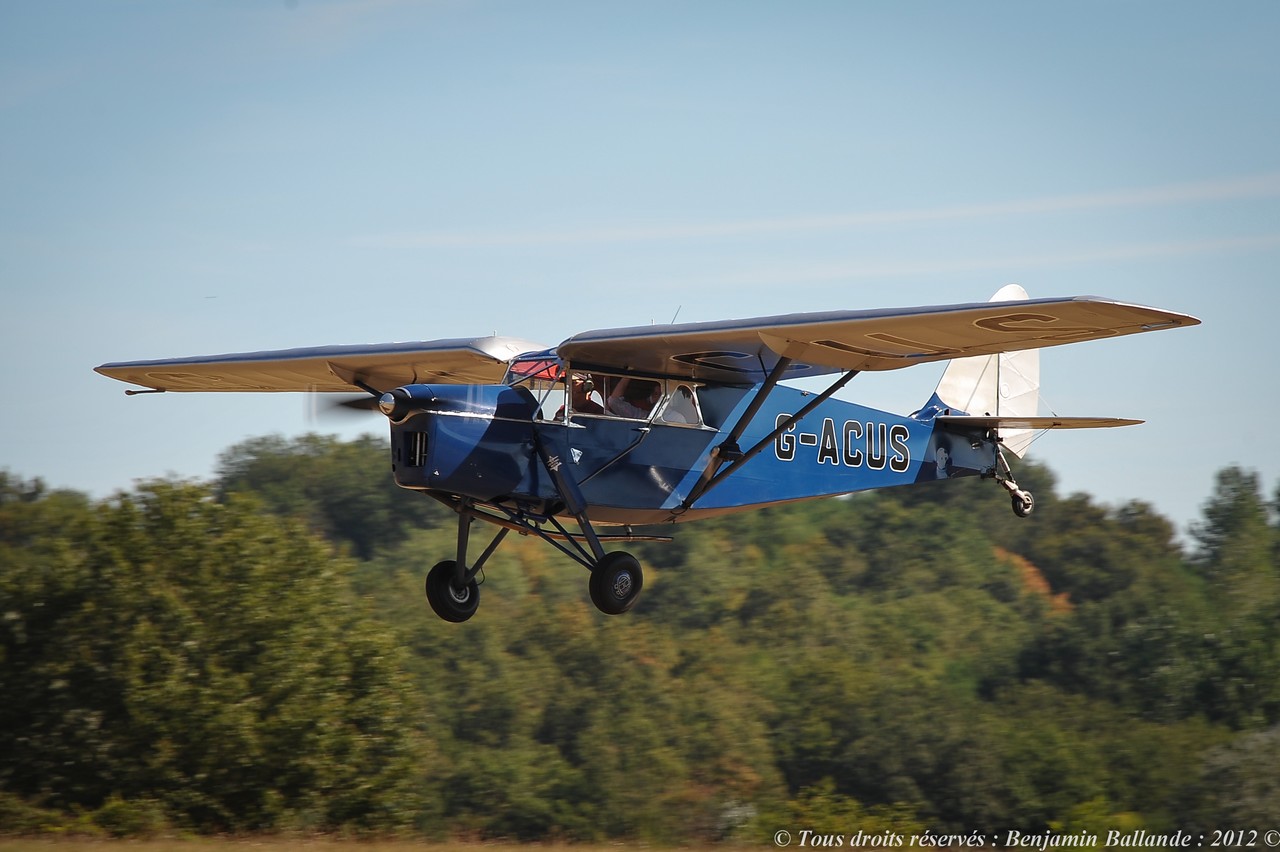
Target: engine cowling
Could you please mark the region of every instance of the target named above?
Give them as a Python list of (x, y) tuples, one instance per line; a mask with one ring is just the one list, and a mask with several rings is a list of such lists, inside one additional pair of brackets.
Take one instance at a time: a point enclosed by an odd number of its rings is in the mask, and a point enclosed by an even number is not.
[(439, 491), (485, 501), (533, 493), (535, 458), (533, 421), (538, 408), (533, 396), (525, 390), (504, 385), (408, 385), (382, 395), (378, 407), (391, 423), (392, 466), (396, 484), (409, 489)]

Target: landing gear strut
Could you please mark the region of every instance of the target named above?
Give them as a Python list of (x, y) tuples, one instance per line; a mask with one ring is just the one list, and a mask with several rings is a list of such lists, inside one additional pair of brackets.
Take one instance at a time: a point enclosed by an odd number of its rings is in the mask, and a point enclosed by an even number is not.
[(456, 559), (443, 561), (436, 564), (427, 575), (425, 585), (426, 597), (433, 611), (443, 620), (455, 623), (465, 622), (476, 612), (479, 602), (479, 586), (477, 579), (485, 563), (508, 533), (509, 529), (501, 528), (485, 550), (473, 565), (468, 566), (467, 555), (471, 523), (474, 517), (469, 506), (458, 507), (459, 522)]
[(1021, 489), (1013, 478), (1011, 469), (998, 444), (995, 452), (997, 465), (994, 476), (999, 485), (1010, 494), (1012, 509), (1015, 515), (1021, 518), (1025, 518), (1031, 515), (1034, 509), (1035, 503), (1034, 497), (1031, 492)]
[[(479, 603), (479, 576), (484, 565), (510, 530), (538, 536), (590, 570), (589, 590), (592, 601), (602, 613), (616, 615), (629, 611), (638, 598), (643, 586), (643, 572), (637, 558), (625, 551), (606, 552), (584, 512), (575, 513), (582, 533), (570, 533), (555, 516), (535, 516), (502, 507), (480, 508), (470, 502), (444, 501), (459, 514), (457, 559), (443, 561), (435, 565), (427, 575), (425, 585), (426, 597), (433, 611), (443, 620), (456, 623), (464, 622), (474, 615)], [(467, 556), (471, 523), (476, 517), (499, 526), (498, 533), (475, 562), (469, 564)], [(635, 536), (628, 530), (626, 536), (604, 536), (609, 541), (644, 539), (670, 541), (666, 536)]]

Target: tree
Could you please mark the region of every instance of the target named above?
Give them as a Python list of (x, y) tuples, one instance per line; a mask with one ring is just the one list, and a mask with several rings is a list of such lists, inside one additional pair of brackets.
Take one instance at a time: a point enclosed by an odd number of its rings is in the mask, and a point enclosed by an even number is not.
[[(0, 784), (5, 790), (61, 808), (99, 808), (113, 799), (159, 802), (174, 821), (197, 828), (234, 831), (298, 826), (388, 828), (412, 824), (422, 805), (418, 767), (426, 754), (415, 729), (414, 697), (398, 671), (398, 653), (389, 636), (360, 612), (344, 586), (350, 567), (298, 524), (263, 515), (261, 504), (244, 496), (217, 502), (206, 487), (162, 480), (77, 513), (56, 527), (45, 526), (55, 507), (42, 500), (23, 506), (16, 523), (12, 505), (5, 506), (0, 669)], [(46, 527), (34, 549), (14, 551), (11, 540), (29, 526)]]
[(1225, 827), (1260, 828), (1280, 824), (1280, 779), (1275, 770), (1280, 757), (1280, 726), (1241, 735), (1231, 742), (1214, 748), (1205, 754), (1194, 791), (1195, 813), (1200, 828), (1206, 832)]
[(1232, 466), (1218, 473), (1213, 496), (1203, 509), (1204, 521), (1193, 526), (1192, 532), (1200, 547), (1194, 562), (1208, 581), (1218, 588), (1224, 600), (1245, 608), (1274, 600), (1280, 587), (1280, 577), (1275, 560), (1276, 534), (1269, 522), (1270, 508), (1262, 498), (1258, 475)]
[(311, 527), (336, 542), (348, 544), (357, 558), (370, 559), (376, 552), (403, 542), (412, 530), (439, 525), (451, 516), (447, 510), (421, 495), (395, 486), (390, 469), (389, 451), (386, 440), (367, 435), (344, 443), (333, 436), (310, 434), (289, 440), (277, 435), (247, 440), (228, 449), (219, 457), (217, 490), (221, 497), (241, 491), (253, 492), (275, 513), (304, 519)]

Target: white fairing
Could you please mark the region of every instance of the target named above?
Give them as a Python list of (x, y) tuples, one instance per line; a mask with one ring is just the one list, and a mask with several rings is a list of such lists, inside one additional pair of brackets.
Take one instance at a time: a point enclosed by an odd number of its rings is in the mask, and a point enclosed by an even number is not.
[[(978, 416), (1036, 416), (1039, 408), (1039, 349), (1027, 350), (951, 360), (935, 392), (945, 405), (955, 410)], [(1006, 449), (1020, 458), (1034, 439), (1036, 433), (1032, 430), (1003, 428), (998, 430)], [(991, 302), (1026, 300), (1029, 296), (1020, 285), (1010, 284), (1002, 288), (991, 298)]]

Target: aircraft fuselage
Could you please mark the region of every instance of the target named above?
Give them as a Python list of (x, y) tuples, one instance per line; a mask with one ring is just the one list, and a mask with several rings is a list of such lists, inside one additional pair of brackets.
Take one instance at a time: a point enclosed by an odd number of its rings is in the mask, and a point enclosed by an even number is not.
[(738, 441), (744, 451), (763, 441), (760, 451), (725, 480), (686, 505), (725, 439), (725, 430), (744, 413), (757, 388), (738, 386), (699, 387), (701, 423), (678, 424), (582, 414), (546, 418), (528, 390), (506, 385), (460, 386), (413, 385), (401, 389), (418, 407), (391, 427), (393, 473), (398, 485), (411, 489), (457, 495), (486, 504), (505, 504), (535, 513), (556, 514), (561, 495), (552, 476), (553, 467), (572, 480), (589, 506), (592, 520), (604, 524), (650, 524), (684, 521), (792, 501), (825, 497), (881, 487), (991, 472), (995, 465), (996, 445), (983, 433), (963, 434), (937, 428), (931, 416), (902, 416), (831, 398), (768, 441), (771, 432), (811, 401), (810, 393), (784, 385), (773, 389)]

